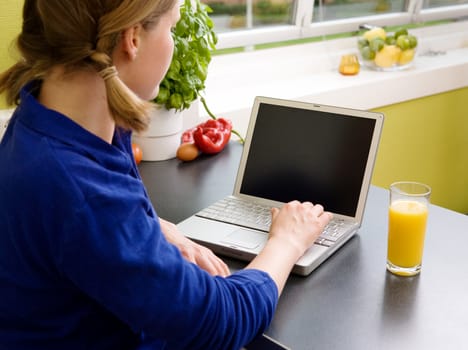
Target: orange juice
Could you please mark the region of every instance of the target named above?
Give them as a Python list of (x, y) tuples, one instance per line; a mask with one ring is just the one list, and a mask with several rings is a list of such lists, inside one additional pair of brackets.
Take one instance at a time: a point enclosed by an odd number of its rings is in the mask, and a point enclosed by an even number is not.
[(390, 205), (389, 212), (388, 252), (388, 261), (394, 265), (404, 268), (411, 268), (421, 265), (422, 259), (427, 218), (428, 212), (425, 203), (409, 200), (397, 200)]

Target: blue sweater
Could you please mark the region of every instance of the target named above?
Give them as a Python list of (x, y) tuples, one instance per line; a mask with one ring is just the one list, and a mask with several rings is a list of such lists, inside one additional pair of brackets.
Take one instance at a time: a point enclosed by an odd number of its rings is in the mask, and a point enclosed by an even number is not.
[(182, 257), (177, 248), (167, 242), (161, 231), (158, 218), (148, 197), (132, 156), (130, 133), (117, 129), (111, 145), (85, 130), (68, 118), (39, 104), (32, 93), (32, 84), (21, 91), (21, 103), (15, 111), (0, 146), (0, 349), (40, 349), (49, 350), (100, 349), (239, 349), (270, 324), (277, 302), (278, 292), (273, 281), (266, 273), (256, 270), (242, 270), (226, 278), (213, 277)]

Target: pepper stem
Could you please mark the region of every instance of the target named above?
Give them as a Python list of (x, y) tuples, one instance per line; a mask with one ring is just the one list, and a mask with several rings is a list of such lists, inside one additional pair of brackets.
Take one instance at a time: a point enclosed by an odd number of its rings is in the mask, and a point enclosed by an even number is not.
[(202, 96), (200, 99), (205, 109), (208, 114), (212, 119), (216, 120), (217, 118), (209, 109), (204, 98)]
[(242, 144), (246, 143), (245, 142), (244, 138), (240, 135), (240, 133), (233, 129), (231, 129), (231, 133), (235, 134), (239, 139), (239, 142)]
[[(205, 110), (212, 119), (217, 120), (217, 117), (211, 112), (206, 103), (206, 99), (205, 101), (204, 97), (200, 97), (200, 99), (205, 109)], [(240, 133), (233, 129), (232, 128), (231, 133), (236, 135), (239, 139), (239, 142), (242, 144), (246, 143), (245, 142), (244, 138), (240, 135)]]

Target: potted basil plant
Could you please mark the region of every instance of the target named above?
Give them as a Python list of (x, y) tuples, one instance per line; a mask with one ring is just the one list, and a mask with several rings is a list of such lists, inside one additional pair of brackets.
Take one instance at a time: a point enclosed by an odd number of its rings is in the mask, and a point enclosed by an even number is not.
[(167, 109), (173, 109), (181, 111), (190, 107), (191, 103), (199, 97), (200, 92), (204, 90), (208, 70), (208, 66), (211, 60), (211, 50), (214, 50), (217, 42), (217, 37), (214, 31), (214, 27), (213, 22), (209, 15), (212, 11), (210, 7), (202, 3), (198, 0), (185, 0), (180, 10), (180, 19), (172, 32), (175, 45), (172, 61), (167, 73), (160, 85), (159, 93), (154, 102), (159, 105), (163, 106)]
[(150, 124), (147, 130), (133, 136), (133, 140), (141, 147), (143, 155), (142, 159), (148, 161), (156, 161), (174, 158), (179, 145), (183, 127), (182, 111), (188, 109), (204, 89), (208, 70), (208, 66), (211, 60), (211, 50), (215, 49), (217, 40), (212, 19), (208, 15), (212, 10), (198, 0), (185, 0), (180, 9), (180, 19), (173, 30), (174, 50), (172, 61), (167, 73), (160, 85), (158, 95), (153, 101), (158, 107), (152, 115)]

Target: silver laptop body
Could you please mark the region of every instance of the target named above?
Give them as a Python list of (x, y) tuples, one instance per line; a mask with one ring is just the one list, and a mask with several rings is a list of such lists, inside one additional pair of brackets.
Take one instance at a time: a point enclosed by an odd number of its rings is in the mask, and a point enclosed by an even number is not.
[[(293, 274), (308, 275), (355, 234), (361, 225), (382, 128), (384, 116), (380, 113), (266, 97), (256, 97), (254, 102), (234, 189), (232, 195), (180, 222), (177, 227), (188, 237), (208, 247), (218, 254), (249, 261), (261, 251), (268, 237), (269, 222), (253, 224), (245, 219), (258, 208), (280, 207), (291, 200), (308, 201), (321, 204), (334, 215), (334, 224), (339, 226), (339, 232), (327, 230), (299, 260), (293, 268)], [(249, 204), (249, 209), (238, 217), (226, 219), (220, 212), (224, 207), (226, 214), (232, 214), (231, 200)]]

